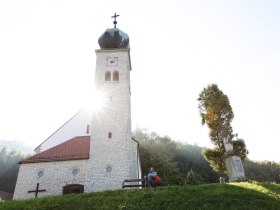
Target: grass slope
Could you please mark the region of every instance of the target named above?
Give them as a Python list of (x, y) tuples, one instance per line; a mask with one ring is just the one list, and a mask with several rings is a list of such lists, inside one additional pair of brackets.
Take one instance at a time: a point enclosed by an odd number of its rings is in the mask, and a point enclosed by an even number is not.
[(247, 182), (243, 183), (221, 184), (205, 184), (197, 186), (180, 186), (160, 187), (156, 189), (128, 190), (121, 190), (90, 193), (75, 195), (56, 196), (20, 201), (0, 202), (0, 210), (46, 210), (82, 210), (105, 209), (113, 210), (118, 209), (144, 209), (159, 210), (170, 209), (174, 210), (187, 209), (255, 209), (280, 209), (280, 185), (254, 182)]

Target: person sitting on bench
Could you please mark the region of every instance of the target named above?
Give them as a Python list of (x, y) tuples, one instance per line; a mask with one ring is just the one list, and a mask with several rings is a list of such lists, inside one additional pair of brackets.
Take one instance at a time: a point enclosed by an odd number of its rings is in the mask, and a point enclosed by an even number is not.
[(160, 179), (156, 172), (154, 167), (151, 167), (150, 170), (151, 171), (147, 173), (146, 176), (143, 177), (146, 179), (148, 186), (150, 186), (154, 188), (156, 187), (156, 184), (160, 183), (161, 180)]

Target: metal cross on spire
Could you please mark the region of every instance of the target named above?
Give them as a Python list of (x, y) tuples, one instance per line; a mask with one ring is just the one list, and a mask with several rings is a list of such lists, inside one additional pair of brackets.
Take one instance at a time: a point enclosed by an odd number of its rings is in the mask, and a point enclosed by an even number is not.
[(110, 17), (113, 18), (114, 18), (113, 25), (114, 23), (114, 28), (116, 28), (117, 21), (116, 20), (117, 17), (121, 15), (117, 15), (115, 12), (114, 16)]

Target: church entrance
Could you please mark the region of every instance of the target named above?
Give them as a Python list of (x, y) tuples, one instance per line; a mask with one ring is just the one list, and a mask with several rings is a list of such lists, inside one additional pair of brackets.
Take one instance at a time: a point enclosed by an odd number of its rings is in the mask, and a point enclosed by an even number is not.
[(76, 194), (83, 193), (84, 191), (84, 185), (76, 184), (69, 184), (71, 185), (67, 185), (63, 187), (63, 194), (69, 194), (73, 193)]

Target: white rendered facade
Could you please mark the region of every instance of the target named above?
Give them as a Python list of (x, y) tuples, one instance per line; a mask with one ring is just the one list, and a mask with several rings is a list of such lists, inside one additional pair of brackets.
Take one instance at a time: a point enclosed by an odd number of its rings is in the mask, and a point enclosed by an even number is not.
[[(131, 139), (131, 113), (130, 90), (130, 70), (131, 70), (129, 49), (108, 49), (104, 50), (96, 50), (96, 71), (95, 80), (96, 90), (99, 91), (104, 95), (105, 101), (101, 111), (97, 112), (93, 112), (93, 118), (91, 136), (90, 159), (88, 178), (94, 180), (94, 190), (118, 189), (121, 188), (124, 179), (138, 178), (139, 170), (132, 166), (131, 164), (136, 162), (137, 156), (137, 148), (135, 148), (136, 142)], [(131, 154), (131, 152), (134, 146), (134, 150)]]
[[(34, 194), (36, 193), (28, 193), (29, 190), (33, 190), (36, 188), (36, 184), (39, 183), (39, 190), (45, 189), (46, 191), (38, 193), (37, 197), (41, 197), (53, 195), (63, 195), (63, 187), (70, 184), (81, 184), (85, 186), (85, 192), (90, 192), (92, 185), (91, 180), (86, 180), (85, 176), (88, 160), (74, 160), (72, 161), (67, 161), (47, 162), (37, 163), (21, 164), (20, 169), (18, 175), (17, 182), (15, 190), (13, 199), (17, 200), (22, 199), (30, 199), (35, 197)], [(73, 174), (74, 169), (78, 170), (78, 174)], [(42, 176), (39, 175), (41, 171), (44, 172)]]
[(50, 136), (35, 149), (36, 153), (45, 151), (70, 139), (77, 136), (89, 136), (91, 131), (90, 127), (91, 123), (91, 111), (87, 108), (83, 108), (55, 132)]
[[(42, 192), (38, 192), (38, 197), (53, 195), (62, 195), (64, 187), (68, 185), (83, 185), (83, 192), (88, 192), (119, 189), (122, 189), (122, 182), (126, 179), (136, 179), (141, 177), (141, 172), (139, 152), (139, 143), (131, 138), (131, 110), (130, 87), (130, 74), (131, 66), (129, 49), (101, 49), (96, 51), (96, 68), (95, 81), (96, 89), (104, 93), (105, 100), (103, 108), (97, 112), (90, 112), (84, 109), (79, 112), (53, 134), (36, 149), (39, 155), (43, 152), (47, 152), (57, 146), (67, 143), (69, 139), (79, 136), (90, 136), (89, 158), (82, 160), (76, 160), (40, 162), (21, 163), (14, 195), (14, 199), (25, 199), (34, 198), (35, 193), (27, 192), (35, 189), (39, 182), (39, 188), (46, 190)], [(111, 74), (109, 81), (108, 72)], [(74, 175), (74, 170), (79, 171)]]

